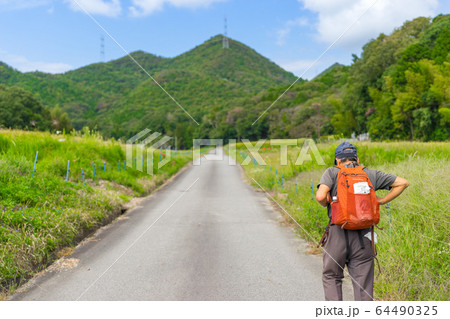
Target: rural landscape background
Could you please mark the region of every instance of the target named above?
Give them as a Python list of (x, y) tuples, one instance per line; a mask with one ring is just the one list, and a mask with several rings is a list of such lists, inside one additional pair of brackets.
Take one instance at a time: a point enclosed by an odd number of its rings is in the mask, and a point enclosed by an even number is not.
[(189, 51), (174, 58), (165, 58), (141, 51), (130, 53), (201, 125), (195, 123), (127, 56), (117, 60), (89, 65), (67, 73), (54, 75), (38, 72), (22, 73), (4, 64), (0, 64), (0, 126), (7, 128), (69, 131), (73, 128), (80, 130), (85, 126), (99, 131), (103, 136), (117, 138), (130, 137), (147, 127), (178, 139), (179, 147), (192, 147), (192, 138), (246, 138), (254, 140), (261, 138), (289, 138), (308, 137), (319, 138), (325, 135), (349, 135), (369, 132), (372, 140), (398, 139), (427, 141), (448, 139), (450, 118), (449, 100), (450, 74), (448, 59), (450, 35), (450, 15), (440, 15), (432, 19), (422, 17), (406, 22), (388, 35), (382, 34), (365, 45), (360, 56), (354, 56), (352, 66), (332, 65), (310, 81), (300, 80), (273, 106), (268, 114), (252, 125), (258, 115), (267, 109), (297, 78), (242, 43), (230, 39), (230, 49), (222, 49), (222, 35), (215, 36)]
[[(294, 164), (304, 139), (314, 139), (328, 167), (333, 165), (334, 149), (339, 141), (368, 133), (371, 141), (356, 143), (361, 161), (364, 165), (405, 177), (412, 185), (388, 210), (383, 207), (378, 258), (384, 272), (376, 274), (376, 297), (383, 300), (449, 300), (450, 258), (448, 224), (450, 174), (450, 14), (441, 14), (432, 18), (420, 17), (407, 21), (388, 34), (382, 34), (365, 44), (360, 55), (353, 55), (352, 65), (332, 64), (311, 80), (301, 79), (291, 86), (297, 77), (239, 41), (229, 38), (229, 49), (223, 49), (223, 34), (216, 35), (183, 54), (169, 58), (142, 51), (131, 52), (131, 56), (198, 121), (198, 125), (127, 56), (107, 62), (96, 63), (63, 73), (21, 72), (0, 61), (0, 297), (5, 298), (35, 274), (59, 258), (69, 255), (80, 240), (126, 211), (129, 201), (149, 194), (191, 162), (193, 139), (236, 139), (239, 164), (249, 155), (240, 139), (298, 139), (298, 146), (289, 149), (289, 165), (282, 167), (277, 161), (280, 152), (266, 143), (261, 153), (268, 165), (260, 165), (253, 161), (244, 167), (249, 182), (258, 190), (261, 186), (275, 199), (304, 227), (295, 230), (311, 244), (311, 254), (321, 253), (312, 246), (320, 237), (327, 220), (325, 212), (311, 197), (311, 183), (317, 184), (324, 168), (311, 161), (298, 166)], [(172, 150), (170, 163), (150, 176), (136, 169), (136, 163), (125, 163), (125, 141), (146, 128), (176, 138), (176, 151)], [(169, 154), (167, 149), (157, 149), (154, 166)]]

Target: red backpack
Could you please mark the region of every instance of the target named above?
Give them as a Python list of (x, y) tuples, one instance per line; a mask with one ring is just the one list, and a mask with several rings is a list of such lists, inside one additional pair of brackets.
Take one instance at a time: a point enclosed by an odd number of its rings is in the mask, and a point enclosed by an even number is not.
[(375, 190), (367, 174), (363, 170), (364, 166), (350, 167), (341, 166), (337, 166), (340, 170), (337, 176), (337, 198), (334, 198), (330, 205), (331, 207), (331, 222), (336, 225), (341, 226), (341, 228), (351, 230), (358, 230), (372, 227), (378, 223), (380, 218), (379, 209), (379, 204), (376, 197)]

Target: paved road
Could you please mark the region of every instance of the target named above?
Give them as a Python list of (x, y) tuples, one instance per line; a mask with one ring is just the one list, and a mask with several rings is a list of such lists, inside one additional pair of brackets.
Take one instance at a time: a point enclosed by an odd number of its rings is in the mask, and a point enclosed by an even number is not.
[(28, 288), (12, 297), (13, 300), (323, 300), (321, 281), (321, 257), (304, 254), (305, 245), (290, 228), (281, 226), (279, 213), (274, 212), (263, 193), (257, 193), (243, 181), (240, 168), (236, 166), (230, 166), (227, 155), (220, 161), (217, 155), (208, 155), (209, 161), (202, 160), (201, 166), (193, 166), (178, 176), (175, 180), (134, 209), (78, 247), (72, 255), (62, 260), (49, 271), (31, 281)]

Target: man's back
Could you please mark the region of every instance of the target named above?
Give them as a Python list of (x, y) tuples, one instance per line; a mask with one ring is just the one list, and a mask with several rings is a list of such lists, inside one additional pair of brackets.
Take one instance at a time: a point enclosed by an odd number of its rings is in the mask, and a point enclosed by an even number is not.
[[(393, 184), (397, 177), (396, 175), (390, 174), (385, 173), (381, 171), (364, 167), (363, 170), (368, 176), (375, 190), (376, 191), (382, 189), (390, 189), (390, 185)], [(319, 186), (323, 184), (329, 187), (331, 191), (330, 192), (332, 197), (337, 196), (337, 176), (340, 170), (337, 166), (333, 166), (328, 168), (323, 174), (319, 182)], [(331, 213), (328, 209), (328, 216), (331, 217)]]

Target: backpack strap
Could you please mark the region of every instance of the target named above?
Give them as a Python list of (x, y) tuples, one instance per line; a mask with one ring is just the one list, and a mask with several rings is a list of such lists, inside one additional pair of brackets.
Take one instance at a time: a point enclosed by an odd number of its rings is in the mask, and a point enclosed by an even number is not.
[(362, 230), (357, 230), (360, 243), (361, 249), (365, 249), (365, 247), (363, 239)]
[(376, 245), (375, 247), (374, 236), (374, 226), (372, 226), (371, 229), (371, 239), (373, 252), (375, 257), (377, 256)]
[(325, 231), (317, 246), (317, 248), (322, 247), (324, 246), (328, 239), (329, 235), (329, 231), (331, 224), (331, 219), (330, 217), (328, 225), (326, 226)]
[(374, 226), (372, 226), (371, 229), (372, 247), (374, 254), (374, 259), (376, 260), (378, 267), (380, 273), (382, 273), (379, 261), (378, 261), (376, 248), (374, 240)]
[(346, 244), (346, 264), (350, 263), (349, 262), (350, 252), (350, 247), (348, 234), (348, 230), (346, 229), (344, 229), (345, 238)]

